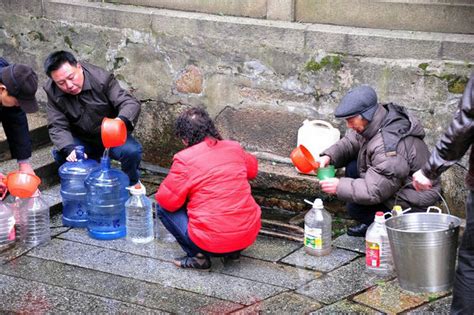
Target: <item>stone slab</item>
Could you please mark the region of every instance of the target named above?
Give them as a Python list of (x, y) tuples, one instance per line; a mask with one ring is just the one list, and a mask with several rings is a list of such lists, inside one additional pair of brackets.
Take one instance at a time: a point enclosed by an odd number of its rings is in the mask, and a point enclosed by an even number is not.
[(184, 252), (183, 251), (176, 242), (170, 243), (159, 240), (155, 240), (146, 244), (135, 244), (124, 238), (108, 241), (104, 241), (93, 239), (89, 237), (86, 229), (72, 229), (66, 233), (61, 234), (58, 238), (84, 244), (118, 251), (151, 258), (159, 259), (165, 261), (172, 262), (174, 258), (183, 256)]
[(342, 266), (348, 263), (359, 256), (358, 254), (345, 250), (337, 248), (333, 248), (330, 254), (325, 256), (318, 257), (309, 255), (305, 253), (303, 247), (292, 254), (283, 259), (282, 262), (299, 267), (304, 268), (315, 270), (323, 272), (329, 272)]
[(79, 291), (85, 293), (108, 299), (115, 299), (153, 309), (158, 309), (177, 314), (198, 314), (218, 312), (227, 313), (239, 309), (242, 305), (213, 298), (198, 294), (166, 287), (161, 285), (138, 280), (132, 278), (119, 276), (86, 268), (82, 268), (53, 261), (30, 257), (22, 257), (13, 262), (1, 267), (0, 273), (14, 277), (20, 277), (28, 281), (39, 282), (69, 290)]
[(322, 308), (309, 314), (366, 314), (370, 315), (377, 314), (383, 314), (379, 312), (363, 305), (358, 304), (347, 300), (343, 300), (328, 306)]
[(308, 282), (321, 276), (321, 273), (288, 266), (249, 258), (242, 257), (239, 262), (232, 262), (224, 264), (215, 265), (214, 271), (229, 275), (251, 280), (283, 287), (290, 289), (294, 289)]
[(0, 310), (7, 313), (11, 312), (16, 313), (72, 313), (95, 314), (101, 313), (106, 314), (118, 313), (131, 314), (143, 313), (156, 314), (167, 314), (159, 310), (147, 308), (113, 299), (104, 298), (76, 291), (61, 288), (54, 286), (4, 275), (0, 275)]
[(242, 253), (245, 256), (269, 261), (276, 262), (283, 258), (302, 246), (302, 244), (297, 242), (290, 241), (278, 238), (273, 238), (262, 236), (258, 236), (257, 241), (253, 244)]
[(213, 0), (199, 1), (177, 0), (107, 0), (107, 2), (126, 4), (131, 4), (137, 6), (149, 6), (151, 7), (185, 11), (192, 11), (222, 15), (245, 16), (257, 18), (263, 18), (266, 16), (267, 6), (267, 0)]
[(267, 19), (281, 20), (288, 21), (294, 21), (295, 0), (267, 0)]
[(380, 283), (391, 277), (380, 277), (365, 273), (365, 262), (364, 258), (360, 258), (350, 263), (350, 264), (332, 272), (327, 275), (312, 281), (306, 285), (298, 289), (296, 292), (313, 298), (318, 301), (326, 304), (330, 304)]
[(263, 301), (254, 304), (248, 307), (238, 311), (233, 314), (302, 314), (306, 314), (312, 311), (319, 309), (321, 305), (312, 299), (292, 292), (285, 292), (280, 294)]
[(393, 314), (402, 312), (416, 307), (431, 300), (434, 300), (449, 293), (448, 292), (428, 293), (414, 293), (401, 289), (396, 281), (390, 281), (388, 282), (381, 282), (375, 287), (371, 288), (365, 292), (354, 297), (353, 300), (359, 303), (367, 305), (384, 313)]
[(429, 314), (427, 313), (434, 314), (450, 314), (450, 309), (452, 301), (452, 297), (451, 295), (437, 300), (436, 301), (425, 304), (422, 306), (411, 311), (407, 312), (407, 314), (414, 315)]
[(34, 249), (28, 253), (28, 256), (46, 259), (95, 270), (146, 281), (222, 299), (242, 304), (249, 305), (257, 301), (267, 298), (286, 290), (282, 288), (213, 272), (197, 272), (193, 270), (183, 270), (166, 261), (151, 258), (80, 243), (57, 239), (53, 239), (51, 243), (39, 249)]
[(339, 248), (340, 248), (352, 251), (366, 255), (365, 254), (365, 238), (363, 237), (356, 237), (350, 236), (346, 234), (343, 234), (337, 238), (333, 241), (333, 245)]

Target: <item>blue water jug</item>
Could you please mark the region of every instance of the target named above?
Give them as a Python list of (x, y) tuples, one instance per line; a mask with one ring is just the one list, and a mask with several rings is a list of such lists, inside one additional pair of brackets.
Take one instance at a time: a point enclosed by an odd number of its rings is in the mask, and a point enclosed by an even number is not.
[(65, 162), (59, 169), (59, 174), (61, 181), (61, 194), (63, 206), (63, 214), (62, 219), (63, 225), (73, 227), (86, 227), (88, 219), (87, 211), (86, 198), (87, 191), (84, 182), (87, 176), (94, 169), (98, 168), (99, 164), (94, 160), (84, 159), (84, 146), (76, 146), (75, 149), (77, 160), (76, 162)]
[(125, 204), (128, 198), (128, 192), (126, 188), (129, 183), (129, 179), (127, 175), (118, 169), (111, 168), (111, 162), (109, 156), (101, 158), (100, 168), (93, 170), (86, 178), (85, 183), (87, 190), (88, 221), (87, 228), (90, 237), (102, 240), (110, 240), (125, 237), (126, 233), (125, 221), (126, 217)]

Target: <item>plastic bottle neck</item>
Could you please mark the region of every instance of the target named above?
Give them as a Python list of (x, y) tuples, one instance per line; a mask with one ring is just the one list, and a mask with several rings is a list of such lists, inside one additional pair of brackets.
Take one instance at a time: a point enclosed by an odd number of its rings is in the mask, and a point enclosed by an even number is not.
[(101, 160), (101, 168), (104, 170), (109, 170), (111, 165), (111, 163), (110, 158), (106, 157), (102, 157)]
[(84, 160), (84, 147), (82, 146), (77, 146), (75, 147), (76, 157), (78, 161), (80, 161)]

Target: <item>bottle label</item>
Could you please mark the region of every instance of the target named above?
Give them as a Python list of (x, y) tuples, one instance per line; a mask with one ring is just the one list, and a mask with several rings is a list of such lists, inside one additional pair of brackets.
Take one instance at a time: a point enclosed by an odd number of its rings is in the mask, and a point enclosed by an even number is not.
[(322, 229), (316, 228), (311, 228), (306, 225), (305, 224), (305, 228), (304, 245), (306, 246), (313, 249), (322, 249), (323, 244), (322, 235)]
[(9, 232), (8, 236), (8, 240), (12, 241), (15, 240), (15, 230), (14, 226), (15, 224), (15, 220), (13, 216), (8, 219), (8, 228)]
[(370, 267), (379, 267), (380, 265), (380, 244), (373, 242), (366, 241), (366, 265)]

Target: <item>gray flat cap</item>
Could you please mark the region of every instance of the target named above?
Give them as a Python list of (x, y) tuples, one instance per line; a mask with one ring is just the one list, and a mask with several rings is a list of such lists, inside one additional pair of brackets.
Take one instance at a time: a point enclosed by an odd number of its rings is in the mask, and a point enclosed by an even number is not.
[(376, 93), (372, 87), (368, 86), (360, 86), (350, 90), (343, 98), (340, 103), (336, 108), (334, 113), (336, 118), (347, 118), (358, 115), (360, 114), (365, 120), (371, 121), (375, 112), (377, 108), (377, 97)]

